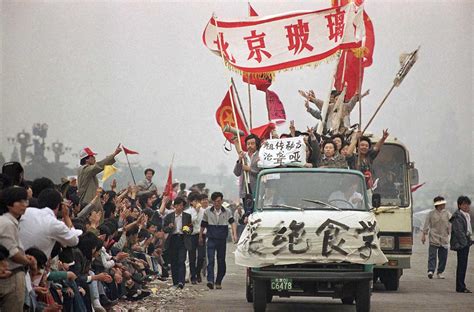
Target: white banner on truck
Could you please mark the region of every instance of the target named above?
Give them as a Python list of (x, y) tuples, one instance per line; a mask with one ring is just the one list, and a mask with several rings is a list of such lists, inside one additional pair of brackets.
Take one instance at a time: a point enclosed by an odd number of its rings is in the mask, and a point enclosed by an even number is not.
[(303, 167), (306, 163), (306, 146), (303, 137), (291, 137), (293, 138), (275, 139), (266, 140), (259, 151), (259, 156), (260, 160), (258, 164), (259, 168), (272, 168), (280, 166), (290, 166)]

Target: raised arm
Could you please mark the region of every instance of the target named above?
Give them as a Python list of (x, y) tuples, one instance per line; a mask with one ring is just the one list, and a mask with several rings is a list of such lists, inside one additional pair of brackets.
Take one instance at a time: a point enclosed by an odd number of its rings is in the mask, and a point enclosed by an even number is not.
[(388, 129), (384, 129), (383, 132), (383, 134), (381, 138), (376, 144), (373, 149), (378, 152), (382, 147), (386, 139), (388, 138), (389, 134)]

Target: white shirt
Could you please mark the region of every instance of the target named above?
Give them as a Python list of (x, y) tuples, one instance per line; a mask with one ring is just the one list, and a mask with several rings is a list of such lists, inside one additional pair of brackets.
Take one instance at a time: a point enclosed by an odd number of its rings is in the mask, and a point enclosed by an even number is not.
[(461, 210), (460, 211), (463, 215), (465, 218), (467, 222), (467, 231), (469, 234), (470, 235), (472, 234), (472, 230), (470, 214)]
[(35, 247), (43, 251), (49, 259), (50, 258), (52, 250), (57, 240), (62, 246), (74, 246), (78, 244), (80, 235), (82, 234), (82, 230), (71, 229), (63, 222), (57, 219), (52, 209), (46, 207), (41, 209), (31, 207), (26, 209), (25, 214), (20, 218), (19, 231), (20, 240), (24, 246), (25, 250), (31, 247)]
[(179, 215), (175, 213), (175, 227), (173, 233), (174, 234), (183, 234), (182, 229), (183, 225), (182, 224), (182, 213)]
[(192, 236), (193, 235), (199, 234), (202, 220), (204, 213), (205, 209), (201, 208), (200, 207), (199, 212), (195, 211), (197, 210), (191, 206), (185, 212), (189, 213), (191, 216), (191, 217), (193, 228)]

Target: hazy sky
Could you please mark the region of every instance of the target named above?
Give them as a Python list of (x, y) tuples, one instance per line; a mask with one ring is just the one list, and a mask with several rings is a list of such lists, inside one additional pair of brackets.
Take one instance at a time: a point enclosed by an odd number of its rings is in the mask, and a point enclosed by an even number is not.
[[(106, 1), (31, 1), (25, 2), (1, 1), (1, 90), (0, 123), (1, 149), (8, 158), (11, 150), (5, 139), (37, 122), (49, 123), (49, 142), (62, 139), (77, 152), (82, 146), (90, 146), (102, 155), (112, 152), (118, 142), (141, 152), (139, 159), (145, 164), (153, 160), (166, 164), (176, 152), (176, 163), (201, 166), (203, 170), (215, 172), (218, 164), (223, 163), (230, 169), (235, 160), (234, 152), (227, 156), (222, 150), (224, 139), (215, 121), (215, 111), (224, 96), (230, 75), (219, 58), (209, 52), (201, 40), (202, 31), (213, 12), (221, 18), (246, 17), (247, 1), (179, 2)], [(398, 68), (399, 53), (410, 51), (421, 45), (420, 58), (401, 86), (395, 90), (369, 130), (380, 134), (384, 127), (410, 147), (412, 160), (416, 161), (422, 181), (457, 178), (474, 171), (473, 112), (473, 1), (368, 1), (365, 7), (374, 24), (376, 41), (373, 65), (366, 70), (363, 89), (371, 88), (371, 95), (364, 100), (363, 123), (367, 121), (390, 86)], [(294, 119), (297, 127), (303, 129), (316, 122), (305, 111), (298, 89), (314, 89), (317, 94), (327, 94), (333, 63), (279, 74), (271, 89), (277, 92), (285, 105), (288, 118)], [(328, 8), (330, 0), (322, 1), (251, 1), (259, 15), (275, 14), (293, 10)], [(254, 125), (264, 124), (266, 117), (264, 96), (253, 88)], [(247, 105), (246, 86), (234, 75), (245, 109)]]

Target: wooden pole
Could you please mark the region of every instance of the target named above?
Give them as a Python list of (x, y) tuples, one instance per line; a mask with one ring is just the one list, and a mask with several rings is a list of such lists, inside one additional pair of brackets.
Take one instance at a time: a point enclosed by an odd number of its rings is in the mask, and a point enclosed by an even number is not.
[[(229, 73), (229, 78), (231, 86), (229, 87), (230, 95), (232, 110), (234, 120), (237, 130), (237, 137), (238, 141), (235, 145), (240, 158), (240, 153), (242, 150), (240, 133), (236, 116), (235, 105), (233, 98), (233, 89), (235, 88), (232, 88), (233, 82), (232, 78)], [(223, 42), (221, 41), (221, 37), (219, 33), (218, 21), (216, 17), (214, 16), (217, 32), (218, 33), (219, 47), (221, 58), (225, 66), (225, 60), (222, 51)], [(249, 179), (248, 172), (242, 169), (244, 178), (244, 182), (247, 195), (248, 194), (250, 194), (249, 185)], [(243, 159), (243, 164), (245, 164), (245, 156)]]
[(249, 111), (250, 125), (250, 129), (253, 129), (252, 112), (252, 107), (251, 94), (250, 79), (250, 73), (247, 73), (248, 80), (247, 83), (248, 95)]
[(231, 78), (231, 82), (236, 95), (240, 110), (241, 114), (242, 114), (243, 120), (245, 124), (247, 132), (249, 132), (249, 124), (247, 122), (246, 116), (245, 116), (242, 104), (240, 100), (240, 99), (236, 86), (232, 77)]
[(130, 163), (128, 158), (128, 154), (126, 153), (124, 153), (126, 157), (127, 163), (132, 177), (134, 184), (135, 185), (136, 185), (136, 181), (134, 177), (133, 171), (132, 171)]
[(396, 86), (395, 83), (394, 83), (379, 105), (374, 113), (365, 127), (362, 132), (362, 134), (365, 132), (375, 117), (385, 102), (388, 97), (391, 93), (395, 87)]
[(341, 55), (341, 51), (338, 52), (338, 54), (335, 68), (334, 69), (331, 79), (331, 85), (330, 83), (329, 93), (323, 105), (321, 114), (322, 116), (321, 122), (318, 125), (317, 131), (316, 132), (321, 135), (323, 132), (326, 122), (329, 105), (330, 98), (332, 90), (335, 80), (335, 75), (336, 75), (339, 62)]

